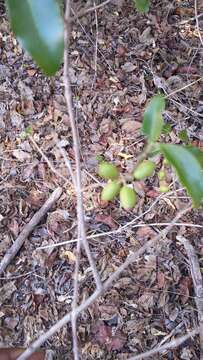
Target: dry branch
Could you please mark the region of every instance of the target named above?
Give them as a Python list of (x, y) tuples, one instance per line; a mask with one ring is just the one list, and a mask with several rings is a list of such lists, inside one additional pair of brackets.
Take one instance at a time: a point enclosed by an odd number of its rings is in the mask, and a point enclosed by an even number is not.
[(100, 4), (97, 5), (89, 8), (87, 9), (83, 9), (77, 13), (77, 15), (72, 18), (71, 17), (71, 22), (72, 22), (88, 14), (89, 13), (99, 9), (103, 7), (109, 3), (110, 3), (111, 0), (106, 0)]
[(70, 82), (69, 71), (70, 66), (69, 61), (69, 54), (70, 32), (70, 0), (67, 0), (66, 5), (66, 9), (64, 23), (64, 78), (65, 98), (68, 110), (73, 139), (73, 145), (75, 157), (76, 167), (76, 180), (77, 202), (77, 211), (78, 227), (78, 231), (81, 235), (81, 241), (87, 255), (93, 274), (97, 287), (100, 288), (101, 286), (101, 281), (94, 262), (89, 246), (86, 236), (83, 201), (81, 182), (81, 175), (80, 152), (80, 144), (79, 140), (78, 131), (76, 124), (72, 101), (72, 94)]
[(198, 10), (198, 4), (197, 0), (194, 1), (195, 14), (196, 26), (199, 38), (202, 46), (203, 46), (203, 39), (201, 33), (200, 27), (199, 25)]
[(176, 339), (171, 341), (164, 345), (160, 346), (157, 347), (153, 349), (143, 353), (129, 358), (128, 360), (142, 360), (147, 358), (155, 354), (171, 349), (176, 348), (182, 344), (187, 340), (190, 338), (191, 338), (197, 334), (198, 334), (199, 330), (199, 328), (197, 328), (185, 335), (177, 338)]
[(195, 300), (198, 312), (199, 317), (199, 321), (200, 329), (199, 327), (200, 335), (200, 359), (203, 360), (203, 285), (201, 272), (200, 270), (198, 258), (192, 245), (187, 239), (182, 236), (177, 236), (177, 240), (181, 242), (183, 244), (189, 260), (190, 270), (194, 288), (195, 294), (196, 295)]
[(20, 234), (14, 242), (10, 249), (8, 250), (1, 261), (0, 266), (0, 277), (6, 268), (13, 259), (20, 249), (29, 235), (33, 230), (39, 223), (46, 214), (57, 200), (58, 200), (62, 193), (62, 188), (58, 187), (54, 191), (48, 199), (40, 209), (35, 214), (29, 222), (29, 223), (25, 225), (25, 226)]
[(96, 299), (112, 286), (113, 282), (118, 279), (119, 276), (129, 265), (138, 260), (141, 255), (143, 255), (146, 250), (148, 250), (166, 237), (168, 233), (172, 228), (174, 223), (178, 220), (192, 208), (188, 207), (179, 212), (176, 216), (166, 228), (153, 238), (147, 242), (147, 243), (134, 253), (127, 257), (124, 263), (110, 276), (108, 280), (105, 281), (102, 288), (97, 288), (94, 293), (75, 309), (74, 314), (71, 312), (67, 314), (47, 331), (47, 332), (42, 335), (35, 341), (33, 343), (17, 360), (24, 360), (28, 359), (30, 355), (46, 341), (57, 332), (66, 324), (71, 321), (72, 315), (77, 316), (83, 311), (89, 307)]
[(57, 176), (61, 178), (65, 181), (65, 185), (69, 180), (68, 179), (58, 172), (47, 157), (37, 144), (34, 139), (30, 136), (29, 135), (29, 139), (30, 141), (46, 162), (51, 171)]

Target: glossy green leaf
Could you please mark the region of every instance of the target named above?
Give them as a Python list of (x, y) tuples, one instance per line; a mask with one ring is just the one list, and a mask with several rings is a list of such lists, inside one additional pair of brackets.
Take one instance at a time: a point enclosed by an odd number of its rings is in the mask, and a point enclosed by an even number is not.
[(15, 34), (21, 45), (33, 58), (39, 67), (43, 70), (46, 75), (53, 75), (58, 70), (62, 60), (63, 52), (63, 21), (58, 0), (6, 0), (6, 2), (12, 30)]
[(186, 187), (187, 191), (192, 198), (195, 207), (199, 206), (203, 198), (203, 168), (198, 158), (190, 148), (185, 146), (169, 144), (161, 144), (161, 149), (163, 153), (166, 158), (172, 165), (175, 168), (181, 183)]
[(142, 132), (148, 137), (149, 141), (153, 142), (157, 141), (162, 131), (162, 130), (164, 123), (162, 116), (162, 112), (164, 111), (165, 107), (165, 101), (163, 96), (157, 95), (158, 96), (154, 96), (147, 106), (144, 115), (143, 121)]
[(134, 3), (137, 10), (141, 12), (148, 12), (150, 7), (150, 1), (148, 0), (133, 0)]
[(191, 150), (190, 151), (196, 158), (200, 163), (203, 169), (203, 151), (202, 151), (198, 148), (191, 145), (189, 145), (188, 144), (187, 149)]

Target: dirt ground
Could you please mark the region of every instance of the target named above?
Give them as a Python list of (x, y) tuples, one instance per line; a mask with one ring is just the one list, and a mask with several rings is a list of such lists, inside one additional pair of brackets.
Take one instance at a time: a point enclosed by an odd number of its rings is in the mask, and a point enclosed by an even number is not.
[[(143, 110), (148, 99), (159, 91), (169, 94), (164, 120), (172, 126), (171, 132), (162, 136), (167, 142), (181, 143), (179, 132), (186, 129), (190, 142), (203, 149), (203, 100), (202, 81), (194, 82), (203, 75), (203, 51), (195, 24), (193, 1), (152, 1), (150, 13), (143, 15), (136, 12), (131, 1), (118, 0), (76, 22), (72, 30), (71, 57), (71, 80), (80, 139), (87, 234), (98, 236), (90, 238), (90, 246), (103, 281), (123, 262), (130, 253), (135, 251), (173, 219), (178, 210), (191, 201), (168, 167), (167, 180), (171, 187), (170, 194), (160, 194), (157, 174), (138, 185), (139, 200), (134, 210), (129, 211), (121, 210), (118, 199), (108, 205), (100, 200), (101, 180), (97, 174), (97, 155), (102, 155), (108, 160), (112, 161), (124, 172), (132, 171), (136, 157), (144, 147), (144, 139), (140, 131)], [(62, 68), (52, 80), (44, 77), (28, 55), (24, 53), (10, 31), (4, 8), (1, 3), (0, 8), (0, 260), (26, 224), (58, 185), (63, 186), (63, 195), (40, 224), (34, 230), (0, 280), (0, 346), (11, 347), (26, 347), (71, 309), (75, 255), (75, 243), (43, 250), (38, 247), (77, 238), (76, 207), (76, 198), (71, 180), (65, 185), (62, 178), (53, 173), (40, 153), (40, 148), (60, 175), (68, 177), (66, 167), (56, 142), (65, 150), (74, 167), (71, 130), (63, 93)], [(164, 343), (195, 328), (199, 324), (194, 298), (194, 291), (186, 253), (176, 237), (179, 233), (191, 241), (199, 258), (200, 268), (203, 269), (203, 229), (196, 226), (203, 224), (202, 209), (197, 209), (182, 217), (178, 226), (174, 226), (164, 242), (149, 251), (125, 271), (116, 284), (78, 317), (78, 334), (83, 360), (112, 359), (123, 360)], [(71, 328), (69, 324), (44, 344), (46, 348), (54, 350), (57, 359), (72, 359)], [(195, 337), (176, 349), (156, 355), (156, 359), (199, 359), (199, 338)], [(82, 254), (79, 281), (81, 301), (87, 298), (95, 289), (87, 258)], [(29, 126), (33, 128), (32, 140), (23, 137), (23, 131)], [(119, 227), (133, 221), (123, 232), (115, 232)], [(156, 166), (160, 169), (163, 158), (156, 156)], [(199, 26), (203, 32), (203, 17), (199, 17)], [(203, 6), (199, 5), (199, 14), (203, 12)], [(111, 231), (109, 235), (98, 235)], [(75, 2), (76, 12), (79, 3)]]

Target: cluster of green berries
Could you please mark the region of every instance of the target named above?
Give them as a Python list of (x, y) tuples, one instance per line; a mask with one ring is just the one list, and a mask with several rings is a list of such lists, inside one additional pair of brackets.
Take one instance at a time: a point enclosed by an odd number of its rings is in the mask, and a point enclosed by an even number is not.
[[(137, 195), (135, 191), (131, 186), (127, 185), (123, 185), (122, 181), (119, 176), (119, 172), (116, 166), (108, 162), (102, 161), (99, 165), (99, 176), (108, 181), (107, 185), (103, 189), (101, 195), (101, 199), (105, 201), (110, 201), (114, 199), (119, 194), (121, 206), (126, 210), (130, 209), (134, 207), (137, 201)], [(134, 171), (133, 176), (135, 180), (142, 180), (150, 176), (154, 173), (155, 167), (155, 163), (149, 160), (145, 160), (139, 164)]]

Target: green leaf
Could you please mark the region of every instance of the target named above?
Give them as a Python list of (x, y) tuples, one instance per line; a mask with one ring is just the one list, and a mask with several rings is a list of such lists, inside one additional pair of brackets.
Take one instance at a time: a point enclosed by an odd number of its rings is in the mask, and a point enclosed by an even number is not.
[(54, 0), (6, 0), (8, 12), (12, 29), (23, 48), (31, 55), (39, 67), (43, 70), (46, 75), (53, 75), (59, 68), (63, 54), (63, 21), (60, 8), (58, 1)]
[(202, 151), (198, 148), (191, 145), (187, 145), (187, 149), (191, 150), (190, 151), (196, 158), (200, 163), (202, 168), (203, 168), (203, 151)]
[(187, 131), (188, 130), (184, 129), (182, 130), (178, 133), (178, 135), (179, 139), (184, 142), (187, 143), (189, 142), (189, 138), (187, 132)]
[(162, 131), (162, 130), (164, 123), (162, 116), (162, 112), (164, 111), (165, 107), (165, 102), (164, 97), (160, 95), (155, 95), (152, 99), (147, 106), (145, 111), (144, 113), (142, 131), (148, 138), (151, 142), (153, 142), (157, 141)]
[(148, 12), (150, 7), (150, 1), (148, 0), (133, 0), (134, 3), (137, 10), (141, 12)]
[(203, 198), (203, 168), (199, 159), (199, 154), (197, 157), (192, 150), (188, 147), (179, 145), (167, 144), (161, 144), (161, 149), (163, 153), (166, 158), (172, 165), (176, 170), (181, 183), (186, 187), (187, 191), (192, 198), (195, 207), (199, 206)]
[(166, 135), (170, 134), (170, 133), (172, 129), (172, 125), (169, 123), (164, 123), (163, 127), (162, 128), (162, 133)]

